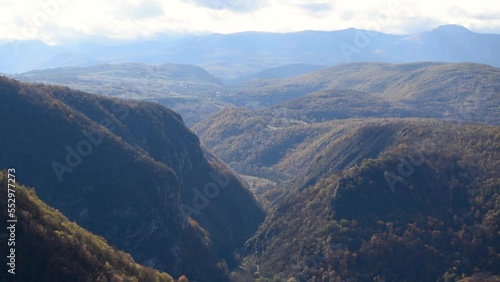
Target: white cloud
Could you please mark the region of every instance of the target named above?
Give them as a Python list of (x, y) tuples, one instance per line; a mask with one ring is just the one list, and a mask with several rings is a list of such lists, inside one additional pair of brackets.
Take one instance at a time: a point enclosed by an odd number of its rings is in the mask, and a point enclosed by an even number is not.
[(62, 41), (69, 37), (98, 36), (121, 38), (147, 37), (167, 32), (214, 32), (227, 33), (250, 30), (280, 32), (294, 31), (310, 29), (319, 30), (337, 30), (351, 27), (372, 29), (392, 33), (413, 33), (429, 29), (441, 24), (461, 24), (474, 31), (500, 33), (500, 5), (497, 0), (456, 1), (448, 0), (422, 0), (418, 1), (402, 0), (374, 0), (370, 1), (352, 0), (217, 0), (213, 1), (203, 0), (104, 0), (32, 0), (18, 1), (0, 0), (1, 9), (0, 14), (0, 39), (39, 39), (49, 42)]
[(211, 9), (222, 10), (227, 10), (239, 12), (250, 12), (258, 10), (269, 5), (269, 1), (265, 0), (186, 0), (189, 2), (201, 7), (206, 7)]

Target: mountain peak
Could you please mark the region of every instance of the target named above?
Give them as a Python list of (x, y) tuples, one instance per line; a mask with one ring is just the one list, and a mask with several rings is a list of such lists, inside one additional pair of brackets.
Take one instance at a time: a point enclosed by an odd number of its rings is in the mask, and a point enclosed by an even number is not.
[(461, 25), (454, 24), (451, 24), (447, 25), (443, 25), (439, 26), (432, 31), (445, 32), (471, 32), (470, 30)]

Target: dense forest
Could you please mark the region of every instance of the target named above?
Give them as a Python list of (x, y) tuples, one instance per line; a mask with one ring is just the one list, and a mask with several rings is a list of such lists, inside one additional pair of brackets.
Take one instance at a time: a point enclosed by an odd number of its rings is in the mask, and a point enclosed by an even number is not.
[(249, 180), (255, 196), (268, 213), (266, 220), (247, 244), (248, 255), (244, 259), (244, 268), (233, 273), (234, 281), (499, 281), (500, 262), (499, 174), (500, 133), (497, 128), (500, 114), (498, 69), (487, 66), (468, 64), (419, 63), (398, 65), (360, 63), (334, 67), (298, 77), (275, 80), (253, 80), (242, 87), (244, 95), (252, 96), (268, 107), (254, 109), (226, 108), (215, 113), (193, 127), (203, 143)]
[[(235, 99), (246, 99), (253, 101), (260, 101), (261, 106), (268, 106), (255, 109), (247, 109), (236, 107), (228, 107), (212, 114), (202, 121), (193, 126), (193, 130), (208, 147), (240, 173), (273, 179), (287, 179), (287, 174), (296, 162), (282, 161), (306, 149), (306, 145), (324, 142), (326, 134), (330, 127), (327, 122), (334, 121), (338, 124), (355, 124), (349, 122), (362, 119), (399, 118), (433, 118), (462, 123), (476, 122), (497, 125), (500, 114), (500, 69), (484, 65), (435, 63), (428, 62), (396, 65), (381, 63), (360, 63), (341, 65), (324, 69), (297, 77), (274, 80), (254, 80), (240, 86), (241, 91), (234, 94)], [(304, 159), (314, 155), (303, 152)], [(294, 158), (301, 164), (305, 164), (298, 158)]]
[(35, 187), (40, 198), (86, 229), (101, 236), (118, 248), (130, 253), (138, 262), (178, 276), (185, 274), (192, 279), (226, 281), (228, 277), (227, 269), (238, 262), (237, 251), (255, 231), (265, 215), (245, 186), (231, 170), (209, 151), (201, 148), (198, 138), (185, 127), (179, 115), (157, 104), (135, 101), (126, 101), (89, 94), (62, 87), (20, 83), (6, 78), (0, 78), (0, 119), (10, 121), (4, 127), (5, 132), (15, 132), (15, 138), (4, 134), (0, 135), (0, 167), (16, 167), (18, 179), (27, 185)]
[[(19, 187), (21, 227), (19, 252), (41, 250), (26, 267), (44, 275), (43, 281), (173, 281), (171, 275), (182, 281), (346, 281), (500, 281), (500, 95), (500, 69), (486, 65), (423, 62), (406, 64), (356, 63), (326, 67), (307, 65), (272, 70), (229, 83), (222, 82), (200, 68), (186, 65), (167, 64), (156, 66), (124, 64), (36, 71), (18, 76), (30, 84), (0, 76), (0, 120), (8, 120), (3, 128), (16, 136), (0, 135), (0, 168), (16, 167), (19, 180), (32, 188)], [(182, 115), (163, 106), (173, 102)], [(37, 82), (56, 83), (81, 89), (46, 85)], [(100, 96), (83, 92), (95, 90)], [(34, 282), (34, 276), (21, 277)]]
[[(174, 282), (173, 278), (169, 274), (159, 272), (151, 268), (142, 266), (136, 263), (129, 254), (109, 246), (105, 239), (93, 234), (70, 221), (57, 210), (48, 206), (36, 196), (35, 189), (16, 184), (14, 189), (15, 193), (17, 222), (16, 232), (18, 236), (15, 247), (17, 255), (17, 270), (15, 276), (16, 281), (55, 281), (137, 281), (160, 282)], [(0, 190), (0, 205), (7, 206), (7, 177), (7, 172), (0, 171), (0, 182), (2, 186)], [(1, 271), (2, 281), (14, 281), (6, 271)], [(1, 244), (0, 249), (3, 253), (7, 253), (8, 244)], [(7, 209), (2, 211), (2, 221), (7, 221)]]
[[(247, 263), (259, 265), (259, 270), (252, 278), (266, 277), (271, 279), (276, 276), (281, 281), (292, 278), (302, 281), (453, 281), (469, 277), (474, 281), (496, 281), (500, 278), (499, 225), (500, 220), (499, 175), (500, 131), (495, 127), (467, 125), (463, 126), (426, 122), (389, 123), (382, 127), (365, 124), (359, 129), (371, 135), (363, 146), (372, 146), (376, 156), (365, 158), (343, 170), (326, 170), (322, 159), (316, 158), (299, 178), (304, 180), (287, 182), (274, 189), (286, 195), (271, 210), (265, 222), (247, 246), (253, 252)], [(317, 154), (324, 158), (339, 157), (333, 147)], [(381, 131), (385, 139), (391, 141), (382, 145), (374, 134)]]

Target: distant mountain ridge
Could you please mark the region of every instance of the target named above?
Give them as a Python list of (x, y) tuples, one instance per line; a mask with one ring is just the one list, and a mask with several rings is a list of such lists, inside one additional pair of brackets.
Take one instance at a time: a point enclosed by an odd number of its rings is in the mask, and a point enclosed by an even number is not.
[(200, 120), (204, 116), (218, 109), (224, 103), (215, 97), (223, 88), (221, 81), (210, 74), (202, 68), (192, 65), (166, 63), (157, 65), (148, 65), (136, 63), (124, 63), (120, 64), (103, 64), (84, 67), (63, 67), (29, 72), (13, 76), (13, 78), (26, 82), (35, 82), (62, 85), (83, 91), (120, 98), (145, 100), (158, 102), (180, 113), (188, 126)]
[[(261, 109), (267, 107), (295, 108), (300, 107), (301, 99), (310, 94), (317, 102), (318, 108), (312, 108), (312, 104), (307, 103), (313, 112), (322, 108), (326, 114), (333, 111), (324, 104), (318, 104), (320, 100), (334, 101), (327, 98), (326, 92), (337, 95), (336, 102), (329, 105), (336, 107), (337, 114), (350, 110), (351, 114), (346, 117), (365, 116), (367, 112), (355, 113), (354, 109), (362, 107), (376, 115), (376, 111), (368, 108), (367, 102), (375, 98), (379, 116), (405, 116), (431, 117), (441, 117), (493, 124), (500, 124), (499, 115), (500, 72), (498, 68), (483, 64), (467, 63), (417, 62), (401, 64), (377, 63), (358, 63), (342, 64), (331, 67), (313, 65), (293, 64), (267, 70), (250, 76), (224, 83), (217, 79), (202, 68), (191, 65), (173, 64), (149, 65), (132, 63), (60, 68), (28, 72), (12, 77), (27, 82), (37, 82), (63, 85), (76, 89), (120, 98), (156, 101), (174, 110), (182, 115), (186, 125), (190, 127), (222, 108), (237, 106), (253, 109)], [(338, 95), (342, 90), (370, 93), (361, 103), (349, 103)], [(401, 110), (398, 115), (393, 112), (382, 113), (387, 107)], [(353, 97), (343, 97), (354, 102)], [(354, 95), (361, 98), (360, 92)], [(348, 110), (349, 105), (354, 107)]]
[(256, 79), (274, 79), (292, 77), (316, 71), (324, 68), (327, 66), (320, 65), (298, 64), (291, 64), (283, 66), (269, 69), (247, 76), (235, 79), (230, 81), (230, 84), (236, 84)]
[(397, 63), (421, 61), (468, 62), (481, 63), (499, 67), (500, 63), (496, 50), (500, 49), (500, 35), (474, 33), (461, 26), (447, 25), (432, 30), (411, 35), (395, 35), (356, 29), (350, 29), (335, 31), (305, 31), (289, 33), (277, 33), (245, 32), (225, 35), (221, 34), (189, 35), (145, 41), (129, 42), (119, 42), (101, 45), (93, 43), (49, 46), (38, 41), (18, 41), (0, 45), (0, 56), (4, 58), (0, 64), (0, 72), (9, 73), (19, 73), (37, 69), (42, 69), (66, 66), (87, 66), (96, 64), (132, 62), (154, 64), (159, 64), (167, 62), (199, 65), (218, 77), (225, 79), (241, 78), (264, 70), (289, 64), (308, 64), (331, 65), (354, 62), (384, 62)]
[[(224, 98), (235, 105), (256, 108), (268, 106), (276, 106), (289, 102), (294, 99), (302, 99), (306, 96), (316, 92), (325, 91), (353, 90), (369, 93), (376, 97), (425, 112), (434, 117), (445, 117), (476, 122), (483, 122), (496, 125), (500, 124), (500, 69), (488, 65), (469, 63), (416, 62), (401, 64), (375, 63), (359, 63), (343, 64), (295, 77), (279, 79), (255, 79), (233, 87)], [(336, 111), (349, 110), (344, 107)], [(381, 116), (384, 111), (378, 111)]]
[[(394, 120), (437, 119), (461, 124), (480, 123), (498, 126), (500, 122), (500, 70), (492, 66), (468, 63), (453, 64), (424, 62), (403, 64), (369, 63), (355, 63), (336, 66), (292, 78), (276, 79), (257, 79), (234, 87), (233, 92), (223, 98), (243, 108), (232, 107), (221, 109), (193, 126), (193, 130), (200, 136), (200, 140), (237, 171), (243, 174), (267, 179), (279, 183), (297, 177), (294, 184), (308, 178), (296, 176), (317, 157), (322, 159), (323, 164), (316, 166), (318, 171), (331, 169), (351, 163), (355, 157), (342, 154), (364, 143), (364, 138), (354, 138), (347, 141), (340, 139), (356, 124), (372, 120), (390, 121)], [(334, 158), (326, 158), (320, 154), (332, 144), (332, 138), (340, 141), (345, 146), (337, 145), (338, 151)], [(272, 199), (276, 199), (277, 193), (270, 193)], [(329, 129), (331, 124), (335, 124), (336, 130)]]

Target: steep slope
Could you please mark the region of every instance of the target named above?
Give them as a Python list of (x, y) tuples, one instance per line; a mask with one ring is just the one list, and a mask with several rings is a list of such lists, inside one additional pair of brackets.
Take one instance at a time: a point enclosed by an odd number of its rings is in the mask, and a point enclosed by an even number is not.
[(234, 262), (233, 253), (252, 234), (265, 216), (250, 194), (228, 168), (200, 148), (198, 138), (185, 128), (179, 115), (156, 104), (140, 102), (129, 102), (92, 95), (60, 87), (22, 84), (2, 77), (0, 89), (0, 117), (11, 122), (6, 125), (5, 132), (16, 132), (15, 139), (5, 135), (0, 136), (0, 167), (15, 166), (19, 171), (19, 178), (29, 185), (36, 186), (38, 196), (84, 227), (102, 236), (116, 246), (129, 252), (140, 262), (176, 275), (186, 274), (198, 280), (225, 279), (223, 258), (230, 267)]
[(353, 63), (328, 68), (313, 73), (291, 78), (272, 80), (257, 80), (246, 83), (236, 88), (225, 99), (237, 105), (247, 105), (251, 100), (253, 105), (268, 106), (281, 104), (316, 91), (329, 89), (340, 90), (353, 90), (365, 92), (424, 111), (431, 113), (440, 113), (445, 117), (469, 121), (482, 122), (496, 125), (500, 124), (498, 118), (500, 114), (499, 104), (500, 94), (500, 69), (491, 66), (468, 63), (455, 64), (437, 63), (414, 63), (397, 65), (380, 63)]
[[(15, 194), (15, 199), (15, 212), (16, 217), (15, 232), (15, 244), (8, 245), (6, 240), (1, 240), (0, 250), (2, 254), (11, 254), (7, 246), (15, 247), (15, 261), (16, 265), (15, 274), (8, 273), (4, 266), (0, 275), (1, 281), (41, 281), (53, 282), (80, 281), (146, 281), (153, 282), (157, 281), (174, 282), (173, 278), (169, 275), (135, 263), (131, 256), (108, 245), (104, 239), (91, 233), (70, 221), (58, 211), (48, 206), (36, 196), (34, 189), (30, 189), (18, 184), (9, 187), (11, 191), (7, 190), (8, 184), (14, 183), (16, 174), (14, 170), (11, 177), (6, 172), (0, 171), (0, 203), (3, 207), (7, 207), (8, 194)], [(6, 222), (8, 218), (7, 209), (3, 209), (1, 216), (2, 222)]]
[[(317, 157), (306, 170), (320, 172), (310, 175), (304, 174), (296, 176), (306, 185), (293, 185), (293, 181), (286, 183), (287, 193), (271, 212), (255, 237), (249, 241), (248, 248), (254, 252), (247, 260), (247, 269), (259, 269), (257, 274), (239, 273), (240, 278), (257, 279), (265, 276), (282, 282), (294, 277), (297, 281), (453, 281), (469, 276), (473, 276), (461, 281), (497, 281), (500, 276), (500, 235), (499, 199), (500, 176), (498, 171), (500, 156), (500, 131), (498, 127), (470, 125), (455, 125), (434, 121), (388, 122), (381, 125), (367, 123), (359, 129), (364, 132), (373, 132), (372, 137), (364, 136), (362, 149), (374, 152), (354, 163), (338, 170), (332, 169)], [(357, 139), (348, 139), (322, 151), (321, 155), (337, 155), (336, 150), (345, 143), (358, 144)], [(359, 155), (352, 148), (347, 154)]]

